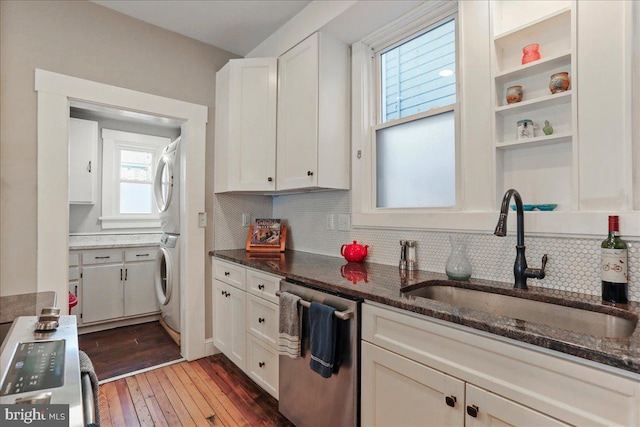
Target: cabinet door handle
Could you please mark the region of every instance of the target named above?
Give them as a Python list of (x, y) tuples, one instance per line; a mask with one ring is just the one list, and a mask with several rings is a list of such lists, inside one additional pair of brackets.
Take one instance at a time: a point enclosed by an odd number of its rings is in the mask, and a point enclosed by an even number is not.
[(78, 294), (78, 287), (79, 286), (75, 285), (74, 290), (74, 294), (77, 298)]
[(272, 182), (273, 180), (273, 178), (272, 177), (268, 177), (267, 180), (268, 182)]
[(467, 406), (466, 410), (468, 415), (474, 418), (477, 418), (479, 410), (478, 406), (474, 405), (469, 405), (471, 406)]
[(311, 171), (307, 171), (307, 176), (313, 176), (313, 172)]
[(223, 275), (228, 277), (230, 274), (230, 272), (226, 271), (223, 273), (225, 274)]
[(128, 275), (128, 268), (126, 268), (125, 271), (125, 275), (124, 279), (126, 282)]
[(260, 368), (264, 367), (265, 366), (265, 362), (259, 362), (259, 364), (258, 364)]
[(120, 271), (121, 275), (120, 279), (122, 282), (123, 278), (123, 270), (121, 267)]
[(265, 286), (263, 284), (259, 284), (258, 287), (259, 290), (264, 290)]
[(258, 317), (258, 322), (260, 323), (264, 323), (265, 321), (265, 319), (261, 317), (259, 319)]
[(92, 171), (92, 163), (90, 160), (88, 163), (87, 169), (90, 174)]
[(446, 404), (451, 407), (455, 407), (456, 402), (457, 400), (455, 396), (451, 395), (452, 396), (446, 396), (445, 399)]

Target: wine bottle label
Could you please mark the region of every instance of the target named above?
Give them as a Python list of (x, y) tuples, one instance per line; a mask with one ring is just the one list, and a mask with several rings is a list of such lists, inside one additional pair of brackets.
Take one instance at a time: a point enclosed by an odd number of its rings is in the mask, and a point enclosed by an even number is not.
[(616, 283), (628, 283), (627, 272), (627, 249), (609, 249), (603, 248), (601, 251), (601, 280), (604, 281)]

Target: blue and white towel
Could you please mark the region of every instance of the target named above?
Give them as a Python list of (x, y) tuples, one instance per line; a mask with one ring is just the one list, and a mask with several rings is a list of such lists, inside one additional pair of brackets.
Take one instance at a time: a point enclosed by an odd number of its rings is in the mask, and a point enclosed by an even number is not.
[(325, 378), (331, 377), (334, 368), (336, 341), (337, 337), (337, 321), (334, 308), (320, 303), (311, 302), (309, 311), (310, 333), (310, 346), (311, 356), (310, 365), (311, 369)]
[(278, 353), (295, 359), (300, 357), (301, 345), (302, 306), (299, 303), (301, 297), (287, 292), (280, 293), (279, 322)]

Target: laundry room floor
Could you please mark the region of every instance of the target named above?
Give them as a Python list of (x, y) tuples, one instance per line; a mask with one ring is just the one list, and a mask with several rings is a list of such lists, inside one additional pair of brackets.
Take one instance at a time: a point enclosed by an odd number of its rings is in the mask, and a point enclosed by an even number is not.
[(155, 321), (136, 325), (121, 327), (109, 330), (79, 335), (79, 346), (90, 358), (100, 381), (165, 363), (181, 359), (180, 349), (176, 343), (159, 323)]

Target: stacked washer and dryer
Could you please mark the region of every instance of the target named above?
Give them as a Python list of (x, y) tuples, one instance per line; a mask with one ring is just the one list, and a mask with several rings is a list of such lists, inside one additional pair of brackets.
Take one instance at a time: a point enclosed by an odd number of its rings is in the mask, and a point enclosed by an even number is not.
[(180, 197), (180, 136), (164, 149), (157, 166), (154, 184), (154, 191), (163, 233), (161, 238), (159, 252), (156, 260), (155, 283), (156, 292), (160, 307), (163, 325), (180, 335)]

